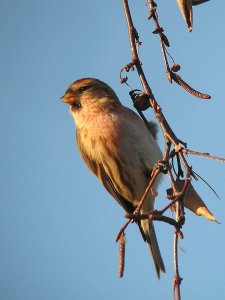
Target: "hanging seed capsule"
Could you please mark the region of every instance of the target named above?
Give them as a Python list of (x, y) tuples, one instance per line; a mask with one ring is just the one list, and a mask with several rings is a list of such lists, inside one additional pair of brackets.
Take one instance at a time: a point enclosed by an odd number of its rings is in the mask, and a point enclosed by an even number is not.
[(173, 72), (178, 72), (181, 68), (182, 67), (178, 64), (173, 64), (173, 67), (172, 65), (171, 69)]
[(133, 101), (135, 108), (139, 109), (139, 110), (143, 111), (149, 108), (150, 107), (151, 107), (149, 100), (149, 96), (148, 95), (144, 93), (140, 93), (139, 95), (138, 93)]

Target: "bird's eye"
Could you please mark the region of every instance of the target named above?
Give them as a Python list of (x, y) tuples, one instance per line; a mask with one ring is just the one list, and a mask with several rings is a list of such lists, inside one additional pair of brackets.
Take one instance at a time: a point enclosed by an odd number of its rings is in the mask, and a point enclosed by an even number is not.
[(89, 86), (85, 85), (87, 86), (81, 86), (78, 90), (79, 93), (81, 93), (88, 89), (89, 88), (91, 87)]
[(72, 106), (77, 109), (81, 107), (81, 105), (80, 101), (75, 101)]

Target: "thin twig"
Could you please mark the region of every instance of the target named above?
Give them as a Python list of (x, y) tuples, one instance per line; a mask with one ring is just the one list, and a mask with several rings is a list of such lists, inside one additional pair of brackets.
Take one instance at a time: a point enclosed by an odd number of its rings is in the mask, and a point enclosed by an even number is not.
[(203, 157), (211, 159), (216, 160), (223, 162), (225, 162), (225, 158), (214, 156), (207, 152), (201, 152), (195, 151), (185, 148), (181, 150), (183, 151), (183, 153), (187, 155), (190, 154)]
[(183, 188), (182, 188), (181, 192), (178, 193), (171, 202), (162, 209), (159, 211), (163, 214), (178, 201), (181, 201), (182, 200), (187, 189), (190, 181), (191, 180), (186, 178), (184, 182)]
[[(174, 273), (175, 271), (174, 279), (174, 299), (178, 300), (182, 300), (181, 299), (180, 285), (182, 280), (179, 273), (178, 253), (178, 244), (179, 232), (175, 227), (174, 238)], [(176, 202), (176, 221), (179, 223), (181, 215), (181, 204), (178, 202)]]
[(201, 179), (212, 191), (218, 199), (220, 199), (219, 195), (216, 193), (215, 189), (213, 189), (211, 185), (201, 176), (194, 171), (192, 169), (192, 174), (193, 172), (196, 176), (196, 177)]
[(157, 177), (161, 171), (161, 169), (159, 165), (157, 164), (156, 163), (155, 168), (154, 167), (151, 175), (151, 179), (141, 199), (136, 209), (135, 208), (134, 214), (139, 214), (142, 207), (150, 190), (152, 187)]
[[(133, 214), (138, 215), (140, 214), (141, 207), (142, 207), (147, 196), (155, 181), (157, 177), (161, 171), (161, 169), (159, 165), (157, 163), (154, 169), (153, 167), (153, 169), (150, 181), (139, 203), (137, 207), (133, 213)], [(127, 227), (130, 223), (134, 221), (135, 220), (131, 219), (129, 221), (125, 223), (121, 229), (119, 231), (116, 237), (116, 242), (118, 242), (119, 241), (121, 237), (124, 233)]]
[(121, 237), (124, 233), (127, 227), (132, 221), (132, 219), (130, 219), (130, 220), (126, 222), (123, 226), (124, 227), (121, 227), (116, 237), (116, 242), (118, 242), (119, 241)]
[(179, 275), (178, 262), (178, 251), (177, 253), (178, 247), (178, 236), (175, 230), (174, 237), (174, 260), (175, 272), (173, 284), (174, 284), (174, 299), (179, 300), (181, 299), (180, 287), (181, 279)]
[[(148, 19), (153, 19), (155, 23), (156, 28), (153, 32), (154, 34), (158, 34), (160, 38), (160, 42), (161, 48), (163, 55), (163, 59), (165, 64), (166, 74), (168, 79), (170, 83), (175, 82), (179, 85), (185, 90), (191, 94), (199, 98), (204, 99), (210, 99), (211, 97), (210, 95), (202, 93), (194, 89), (189, 85), (179, 76), (172, 71), (176, 69), (176, 71), (180, 70), (180, 66), (175, 64), (174, 60), (168, 52), (166, 48), (166, 47), (170, 47), (170, 44), (168, 39), (164, 33), (163, 34), (164, 30), (163, 27), (160, 26), (159, 22), (159, 18), (157, 12), (156, 5), (153, 4), (153, 1), (148, 1), (148, 2), (150, 9), (150, 13), (148, 17)], [(169, 66), (167, 55), (172, 58), (172, 60), (174, 64), (174, 65), (171, 69)], [(175, 68), (173, 67), (176, 66)]]
[(126, 213), (125, 216), (127, 218), (134, 220), (136, 222), (140, 221), (141, 220), (148, 219), (154, 221), (152, 220), (156, 220), (159, 221), (164, 222), (177, 228), (178, 229), (180, 225), (177, 221), (172, 218), (165, 216), (162, 215), (161, 212), (155, 211), (144, 214), (138, 214), (140, 215), (134, 214), (130, 214)]

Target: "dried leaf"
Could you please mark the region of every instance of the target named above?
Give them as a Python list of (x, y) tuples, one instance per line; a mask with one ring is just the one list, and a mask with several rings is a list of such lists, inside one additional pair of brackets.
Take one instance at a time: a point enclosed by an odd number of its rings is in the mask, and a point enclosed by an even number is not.
[(209, 1), (210, 0), (192, 0), (192, 4), (193, 6), (197, 5), (202, 4)]
[(180, 9), (182, 15), (187, 24), (189, 32), (193, 31), (192, 30), (193, 18), (192, 4), (192, 0), (177, 0), (178, 5)]
[[(204, 202), (198, 194), (191, 183), (190, 182), (183, 200), (184, 206), (190, 210), (198, 216), (203, 216), (208, 220), (217, 222), (217, 221), (214, 216), (209, 210)], [(176, 188), (180, 191), (181, 191), (184, 183), (184, 180), (182, 180), (178, 179), (176, 182)]]
[(162, 33), (161, 36), (162, 39), (165, 45), (165, 46), (170, 47), (170, 44), (168, 39), (165, 34)]
[(149, 20), (153, 17), (154, 13), (153, 9), (152, 11), (151, 9), (150, 11), (147, 18)]

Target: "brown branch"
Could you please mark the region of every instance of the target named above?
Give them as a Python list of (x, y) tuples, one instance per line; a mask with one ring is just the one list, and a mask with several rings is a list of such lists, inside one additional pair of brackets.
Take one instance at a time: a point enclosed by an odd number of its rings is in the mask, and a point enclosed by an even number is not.
[(181, 299), (181, 295), (180, 288), (181, 281), (182, 279), (179, 274), (178, 259), (178, 236), (175, 230), (174, 239), (174, 259), (175, 273), (173, 282), (174, 288), (174, 299), (179, 300)]
[(161, 171), (161, 166), (158, 164), (156, 164), (155, 167), (152, 172), (150, 181), (140, 201), (137, 207), (134, 212), (134, 214), (140, 214), (140, 211), (145, 201), (147, 196), (155, 181), (157, 177)]
[[(175, 227), (174, 238), (174, 299), (181, 300), (180, 290), (181, 278), (179, 273), (178, 258), (178, 239), (183, 237), (181, 230), (185, 220), (184, 215), (184, 208), (183, 201), (191, 181), (191, 177), (196, 178), (195, 174), (184, 156), (189, 154), (201, 156), (225, 162), (225, 158), (221, 158), (213, 156), (208, 153), (194, 151), (187, 149), (187, 145), (177, 137), (171, 128), (162, 112), (161, 108), (154, 96), (151, 88), (147, 80), (140, 60), (138, 51), (140, 44), (138, 33), (133, 23), (129, 7), (128, 0), (122, 0), (127, 24), (132, 58), (130, 62), (121, 70), (120, 75), (121, 82), (127, 83), (128, 77), (122, 78), (122, 71), (128, 72), (136, 68), (140, 80), (143, 87), (144, 93), (134, 93), (138, 90), (131, 90), (130, 95), (139, 114), (149, 129), (149, 125), (142, 111), (151, 107), (160, 126), (165, 140), (165, 148), (162, 160), (156, 164), (153, 169), (149, 183), (135, 211), (131, 214), (125, 214), (125, 217), (129, 219), (118, 232), (116, 241), (122, 240), (126, 229), (130, 223), (137, 222), (144, 219), (149, 219), (153, 221), (162, 221)], [(163, 32), (163, 28), (160, 26), (156, 9), (156, 3), (152, 0), (147, 0), (151, 10), (148, 18), (154, 20), (156, 27), (155, 34), (159, 34), (162, 52), (168, 78), (171, 83), (173, 80), (191, 94), (202, 99), (210, 99), (210, 96), (197, 91), (191, 87), (179, 76), (174, 73), (180, 69), (179, 65), (175, 64), (173, 59), (169, 54), (166, 48), (170, 46), (169, 41)], [(140, 213), (145, 200), (156, 179), (160, 172), (168, 175), (172, 189), (168, 193), (167, 197), (171, 200), (169, 204), (159, 211), (155, 211), (144, 214)], [(163, 215), (169, 208), (173, 208), (177, 214), (175, 219), (167, 217)], [(178, 189), (176, 183), (181, 177), (184, 178), (182, 187)], [(167, 56), (168, 54), (173, 61), (174, 65), (170, 69)], [(120, 254), (120, 264), (124, 266), (124, 254)], [(177, 172), (176, 172), (173, 159), (175, 156), (177, 160)]]
[(132, 62), (135, 63), (136, 68), (141, 82), (144, 89), (145, 93), (149, 95), (149, 100), (156, 117), (158, 120), (163, 132), (164, 136), (170, 141), (177, 146), (176, 147), (176, 148), (180, 148), (180, 143), (184, 144), (178, 139), (177, 138), (174, 133), (170, 127), (163, 114), (159, 105), (156, 101), (153, 94), (151, 89), (148, 83), (144, 73), (142, 67), (138, 54), (135, 41), (135, 37), (134, 32), (136, 32), (136, 30), (133, 24), (133, 23), (130, 12), (128, 2), (127, 0), (123, 0), (123, 5), (126, 19), (128, 27), (128, 31), (131, 49), (132, 57)]
[(125, 216), (126, 218), (131, 219), (136, 222), (140, 221), (141, 220), (148, 219), (154, 221), (159, 221), (164, 222), (177, 228), (177, 229), (180, 228), (180, 224), (175, 220), (172, 218), (165, 216), (162, 215), (160, 211), (155, 211), (144, 214), (132, 214), (126, 213)]
[(121, 227), (116, 237), (116, 242), (118, 242), (120, 240), (121, 236), (125, 234), (126, 233), (124, 233), (127, 227), (132, 221), (132, 219), (130, 219), (130, 220), (126, 222), (123, 226), (124, 227)]
[(163, 55), (164, 62), (166, 70), (166, 74), (169, 81), (170, 82), (172, 83), (172, 79), (170, 73), (171, 73), (168, 61), (167, 54), (166, 46), (169, 47), (170, 47), (170, 43), (169, 43), (168, 39), (163, 32), (164, 31), (162, 27), (160, 27), (159, 22), (158, 15), (156, 11), (156, 10), (155, 6), (152, 13), (152, 16), (156, 26), (156, 30), (152, 32), (155, 34), (158, 33), (160, 37), (160, 42), (161, 48)]
[(221, 157), (214, 156), (207, 152), (201, 152), (195, 151), (185, 148), (181, 150), (183, 151), (182, 152), (187, 155), (190, 154), (203, 157), (211, 159), (216, 160), (223, 162), (225, 162), (225, 158), (221, 158)]
[[(181, 300), (181, 296), (180, 287), (182, 279), (180, 276), (179, 272), (178, 253), (178, 241), (179, 237), (182, 238), (184, 237), (182, 235), (182, 237), (180, 236), (180, 232), (175, 227), (174, 238), (174, 269), (175, 273), (174, 278), (174, 299), (179, 300)], [(183, 216), (184, 212), (183, 211), (183, 207), (182, 203), (178, 202), (176, 202), (176, 220), (178, 223), (182, 223)]]
[(175, 64), (170, 68), (169, 65), (167, 55), (172, 58), (173, 64), (174, 60), (168, 52), (166, 48), (166, 47), (170, 47), (170, 44), (168, 39), (164, 33), (163, 34), (164, 30), (163, 27), (161, 27), (159, 23), (159, 19), (156, 8), (158, 6), (152, 1), (148, 1), (149, 6), (150, 8), (150, 12), (148, 16), (148, 20), (153, 19), (155, 24), (156, 28), (153, 32), (154, 34), (158, 34), (160, 38), (160, 42), (161, 48), (163, 55), (164, 65), (165, 63), (166, 74), (169, 82), (172, 83), (173, 80), (185, 90), (191, 94), (199, 98), (204, 99), (210, 99), (211, 97), (210, 95), (202, 93), (194, 89), (189, 85), (179, 76), (172, 71), (176, 71), (176, 72), (180, 70), (180, 65)]

